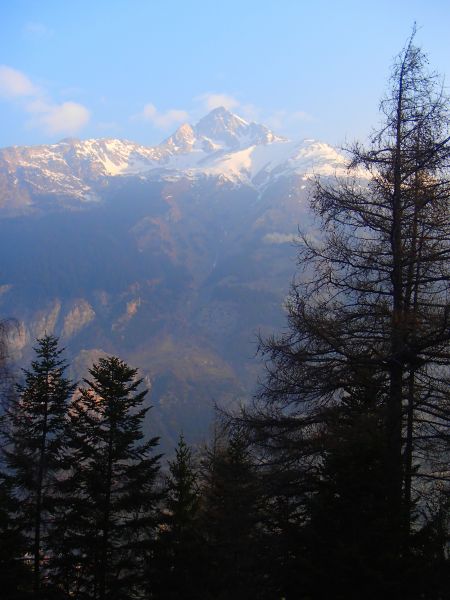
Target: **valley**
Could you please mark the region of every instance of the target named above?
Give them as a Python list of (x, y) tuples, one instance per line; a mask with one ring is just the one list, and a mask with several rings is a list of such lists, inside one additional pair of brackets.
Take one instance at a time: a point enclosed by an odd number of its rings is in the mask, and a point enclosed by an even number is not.
[(248, 123), (224, 109), (216, 109), (193, 127), (185, 125), (156, 148), (145, 148), (117, 140), (80, 141), (68, 140), (52, 146), (0, 150), (0, 240), (3, 262), (0, 273), (0, 314), (16, 319), (18, 324), (9, 343), (16, 365), (26, 364), (35, 340), (46, 333), (59, 336), (71, 363), (74, 379), (84, 377), (93, 359), (113, 353), (139, 368), (151, 392), (153, 428), (172, 442), (182, 429), (191, 442), (207, 437), (215, 406), (230, 406), (250, 401), (263, 366), (256, 354), (259, 334), (266, 335), (284, 326), (283, 302), (295, 271), (295, 239), (299, 226), (312, 230), (308, 207), (308, 190), (314, 175), (344, 174), (344, 158), (327, 145), (314, 142), (293, 143), (270, 132), (265, 126)]

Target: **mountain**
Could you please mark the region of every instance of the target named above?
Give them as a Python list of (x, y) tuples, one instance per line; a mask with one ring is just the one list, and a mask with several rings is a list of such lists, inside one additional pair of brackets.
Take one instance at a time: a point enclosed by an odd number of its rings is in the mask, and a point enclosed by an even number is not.
[(215, 403), (227, 405), (248, 400), (254, 391), (261, 364), (255, 357), (258, 330), (265, 334), (283, 326), (282, 304), (295, 268), (295, 249), (292, 243), (299, 227), (312, 228), (307, 199), (311, 177), (346, 173), (344, 158), (329, 145), (311, 140), (293, 142), (271, 132), (266, 126), (248, 122), (222, 108), (215, 109), (193, 126), (185, 124), (158, 146), (146, 147), (123, 140), (65, 140), (49, 146), (3, 148), (0, 152), (0, 249), (4, 258), (0, 270), (0, 315), (15, 317), (19, 323), (10, 345), (19, 364), (28, 361), (33, 340), (45, 332), (59, 335), (71, 358), (75, 376), (82, 376), (93, 360), (104, 353), (115, 353), (141, 369), (151, 390), (152, 415), (158, 431), (171, 441), (182, 427), (189, 439), (198, 439), (206, 433)]
[(248, 185), (259, 190), (266, 188), (278, 178), (293, 174), (310, 175), (328, 175), (345, 172), (345, 159), (329, 145), (311, 140), (293, 142), (274, 134), (265, 126), (247, 122), (223, 108), (216, 108), (194, 126), (185, 124), (158, 146), (146, 147), (128, 141), (114, 139), (88, 140), (66, 139), (54, 145), (26, 147), (11, 147), (0, 150), (0, 207), (4, 214), (25, 214), (48, 206), (42, 199), (52, 195), (54, 206), (76, 207), (88, 203), (101, 201), (110, 177), (138, 176), (154, 180), (170, 180), (176, 177), (195, 179), (214, 177), (239, 185)]

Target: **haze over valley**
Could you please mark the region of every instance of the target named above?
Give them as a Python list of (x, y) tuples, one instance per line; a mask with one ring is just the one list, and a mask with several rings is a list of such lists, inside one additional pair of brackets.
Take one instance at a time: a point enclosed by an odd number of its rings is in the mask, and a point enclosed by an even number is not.
[(298, 227), (312, 229), (308, 206), (308, 192), (313, 178), (346, 174), (345, 158), (328, 144), (310, 139), (291, 141), (260, 124), (249, 122), (219, 106), (193, 125), (184, 124), (157, 146), (146, 147), (119, 139), (64, 140), (52, 145), (6, 148), (0, 151), (0, 234), (2, 254), (11, 258), (1, 266), (0, 311), (18, 320), (10, 345), (18, 365), (27, 362), (35, 339), (47, 333), (59, 336), (69, 355), (76, 378), (84, 376), (92, 361), (105, 354), (116, 354), (139, 368), (151, 390), (155, 428), (173, 441), (181, 428), (190, 439), (198, 441), (207, 435), (215, 404), (227, 406), (248, 401), (253, 395), (262, 363), (255, 357), (258, 333), (267, 334), (284, 325), (283, 304), (294, 270)]

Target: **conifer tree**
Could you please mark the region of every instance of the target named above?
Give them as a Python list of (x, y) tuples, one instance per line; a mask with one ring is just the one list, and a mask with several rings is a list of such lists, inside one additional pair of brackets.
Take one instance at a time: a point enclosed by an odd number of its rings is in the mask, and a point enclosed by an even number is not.
[[(26, 563), (25, 558), (27, 547), (23, 533), (13, 517), (16, 507), (16, 503), (11, 492), (11, 480), (6, 475), (2, 442), (0, 446), (0, 589), (5, 597), (15, 600), (20, 598), (31, 597), (32, 583), (31, 570)], [(4, 411), (8, 405), (10, 398), (10, 381), (7, 368), (7, 336), (10, 323), (6, 321), (0, 321), (0, 431), (4, 432), (5, 422)]]
[(169, 462), (169, 476), (167, 480), (167, 494), (168, 522), (170, 529), (174, 534), (175, 538), (181, 540), (185, 532), (190, 529), (197, 515), (199, 499), (199, 494), (197, 478), (197, 474), (195, 469), (191, 450), (187, 445), (182, 434), (179, 438), (175, 459)]
[(27, 540), (26, 551), (32, 557), (33, 567), (33, 589), (35, 598), (41, 597), (45, 572), (45, 560), (49, 554), (48, 542), (58, 501), (58, 478), (61, 473), (66, 441), (66, 422), (69, 399), (74, 390), (74, 385), (63, 375), (67, 365), (61, 356), (63, 351), (58, 348), (58, 338), (48, 335), (37, 340), (36, 357), (32, 362), (30, 370), (24, 370), (25, 382), (17, 386), (17, 394), (9, 403), (4, 416), (4, 431), (5, 441), (4, 456), (6, 484), (16, 504), (14, 512), (14, 520)]
[[(388, 555), (384, 546), (388, 530), (386, 486), (386, 450), (383, 418), (379, 406), (376, 383), (373, 382), (372, 392), (367, 394), (366, 386), (357, 387), (337, 405), (328, 408), (323, 428), (317, 433), (317, 444), (323, 459), (316, 471), (316, 480), (305, 505), (306, 519), (302, 527), (303, 553), (304, 589), (309, 591), (310, 597), (325, 598), (330, 597), (346, 599), (362, 597), (375, 600), (393, 591), (392, 580), (402, 580), (398, 573), (391, 573)], [(321, 577), (320, 572), (326, 562), (327, 577)]]
[(71, 408), (69, 446), (71, 451), (65, 489), (68, 502), (65, 521), (61, 523), (59, 578), (60, 588), (65, 590), (69, 595), (92, 600), (114, 600), (134, 598), (142, 593), (145, 564), (155, 526), (156, 509), (161, 494), (156, 487), (160, 456), (154, 453), (159, 438), (151, 438), (145, 441), (142, 426), (149, 407), (144, 407), (143, 403), (147, 390), (138, 391), (143, 380), (136, 377), (137, 371), (116, 357), (100, 358), (89, 371), (91, 378), (83, 380), (87, 387), (82, 387)]
[(25, 558), (28, 550), (26, 540), (21, 529), (20, 525), (14, 517), (17, 507), (17, 500), (11, 495), (11, 481), (0, 473), (0, 588), (2, 597), (12, 600), (21, 600), (32, 597), (32, 571)]
[(155, 598), (195, 600), (201, 596), (204, 586), (204, 561), (203, 542), (199, 525), (199, 507), (200, 497), (198, 483), (198, 476), (191, 450), (185, 441), (183, 435), (180, 435), (174, 459), (168, 463), (169, 469), (165, 489), (165, 500), (160, 531), (156, 546), (155, 559), (150, 572), (150, 584)]
[(237, 430), (231, 434), (228, 439), (223, 437), (214, 440), (212, 448), (208, 449), (203, 464), (203, 479), (201, 517), (201, 525), (206, 544), (208, 573), (205, 579), (206, 589), (204, 598), (236, 598), (263, 597), (263, 588), (259, 587), (261, 582), (258, 566), (259, 560), (259, 525), (262, 501), (258, 479), (245, 436)]

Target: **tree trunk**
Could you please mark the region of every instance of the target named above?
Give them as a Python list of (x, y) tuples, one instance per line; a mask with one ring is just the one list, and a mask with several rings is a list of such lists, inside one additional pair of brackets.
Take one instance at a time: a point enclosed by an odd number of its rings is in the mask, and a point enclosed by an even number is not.
[(387, 451), (387, 493), (389, 509), (389, 525), (392, 536), (393, 552), (397, 553), (400, 541), (400, 530), (402, 522), (402, 487), (403, 480), (402, 457), (402, 411), (404, 366), (402, 357), (404, 348), (404, 301), (403, 278), (402, 219), (403, 215), (401, 183), (402, 165), (402, 111), (404, 62), (400, 71), (396, 119), (396, 144), (393, 168), (392, 221), (391, 237), (392, 269), (391, 275), (393, 307), (391, 325), (390, 387), (386, 413)]
[(48, 421), (48, 379), (49, 375), (47, 372), (46, 377), (46, 382), (47, 388), (45, 397), (43, 426), (42, 430), (39, 457), (38, 473), (36, 495), (35, 529), (34, 536), (34, 569), (33, 590), (35, 599), (40, 598), (40, 584), (41, 576), (40, 572), (41, 560), (40, 554), (41, 550), (42, 507), (43, 495), (44, 465), (45, 461), (46, 445)]
[(113, 438), (113, 426), (111, 426), (109, 437), (108, 446), (107, 469), (105, 503), (103, 521), (103, 529), (101, 553), (100, 572), (99, 599), (104, 600), (106, 599), (106, 584), (108, 564), (107, 556), (108, 554), (109, 534), (110, 526), (111, 494), (112, 472), (112, 460)]

